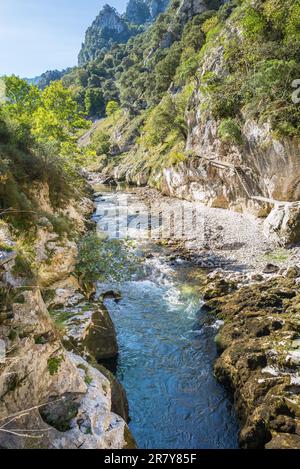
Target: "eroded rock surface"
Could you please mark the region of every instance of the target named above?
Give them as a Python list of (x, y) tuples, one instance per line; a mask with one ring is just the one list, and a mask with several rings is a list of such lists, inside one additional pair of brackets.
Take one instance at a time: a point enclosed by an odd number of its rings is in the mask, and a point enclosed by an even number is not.
[[(0, 334), (5, 346), (5, 356), (0, 363), (0, 391), (1, 395), (0, 410), (1, 418), (6, 431), (0, 431), (0, 445), (4, 448), (26, 448), (30, 447), (47, 448), (122, 448), (127, 446), (126, 440), (132, 443), (129, 431), (123, 418), (112, 411), (112, 388), (109, 379), (79, 356), (66, 351), (61, 342), (59, 331), (54, 327), (38, 288), (31, 291), (23, 291), (11, 299), (11, 315), (0, 323)], [(18, 436), (14, 430), (18, 428)]]
[(216, 338), (217, 346), (221, 355), (214, 366), (217, 379), (233, 392), (236, 408), (241, 421), (240, 444), (242, 448), (298, 448), (300, 443), (300, 399), (300, 287), (295, 279), (278, 277), (265, 282), (244, 287), (233, 293), (228, 293), (228, 286), (217, 292), (218, 296), (212, 295), (210, 300), (206, 301), (205, 307), (214, 312), (224, 323)]

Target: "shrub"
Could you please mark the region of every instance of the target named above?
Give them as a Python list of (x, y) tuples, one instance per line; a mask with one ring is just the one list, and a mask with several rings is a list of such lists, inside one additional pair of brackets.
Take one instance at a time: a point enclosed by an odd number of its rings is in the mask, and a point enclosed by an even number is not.
[(55, 375), (58, 371), (60, 367), (61, 363), (64, 359), (63, 355), (59, 357), (53, 357), (49, 358), (47, 362), (48, 370), (51, 376)]
[(94, 290), (94, 283), (98, 281), (119, 281), (123, 279), (127, 279), (131, 273), (136, 272), (138, 268), (138, 262), (135, 255), (130, 249), (130, 245), (125, 241), (116, 239), (108, 240), (101, 239), (96, 233), (92, 233), (85, 236), (80, 244), (76, 268), (76, 273), (83, 289), (88, 293)]
[(218, 135), (223, 142), (226, 143), (232, 143), (238, 145), (242, 144), (242, 137), (241, 130), (239, 125), (235, 119), (228, 118), (221, 121), (221, 122), (218, 129)]
[(252, 40), (256, 40), (258, 36), (259, 36), (264, 32), (267, 27), (267, 23), (264, 17), (255, 7), (249, 7), (244, 10), (243, 18), (242, 16), (241, 23), (245, 38)]
[(64, 235), (67, 235), (70, 239), (74, 233), (75, 228), (74, 224), (67, 216), (63, 215), (54, 215), (48, 213), (44, 215), (46, 216), (53, 226), (54, 231), (58, 234), (61, 239)]
[(98, 156), (100, 156), (104, 154), (109, 154), (110, 150), (110, 135), (103, 131), (101, 131), (94, 135), (93, 140), (93, 145), (92, 145), (96, 152)]
[(106, 106), (106, 112), (107, 116), (112, 116), (116, 114), (116, 112), (118, 112), (120, 108), (119, 104), (116, 101), (112, 100), (108, 102)]
[(286, 36), (286, 41), (290, 43), (291, 42), (300, 41), (300, 20), (299, 22), (300, 14), (300, 4), (299, 2), (295, 2), (295, 4), (290, 8), (288, 17), (285, 30)]

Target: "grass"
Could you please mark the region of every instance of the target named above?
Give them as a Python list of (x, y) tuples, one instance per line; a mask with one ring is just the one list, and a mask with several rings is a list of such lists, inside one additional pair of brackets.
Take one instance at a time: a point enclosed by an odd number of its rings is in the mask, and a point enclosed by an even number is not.
[(0, 240), (0, 251), (11, 252), (13, 251), (13, 247), (5, 242)]
[(273, 262), (282, 263), (289, 259), (290, 255), (289, 251), (287, 249), (281, 248), (273, 251), (264, 255), (264, 259), (265, 259), (270, 262)]

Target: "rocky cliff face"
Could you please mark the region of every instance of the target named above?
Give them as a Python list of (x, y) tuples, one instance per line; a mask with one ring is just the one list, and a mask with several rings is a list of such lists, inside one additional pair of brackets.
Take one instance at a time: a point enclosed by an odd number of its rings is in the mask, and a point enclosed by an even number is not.
[[(296, 202), (300, 200), (300, 167), (299, 160), (300, 140), (295, 137), (275, 137), (269, 123), (262, 124), (250, 119), (245, 118), (241, 131), (241, 140), (238, 144), (223, 142), (218, 131), (220, 122), (210, 114), (202, 110), (205, 102), (205, 97), (200, 90), (202, 77), (209, 73), (219, 76), (227, 72), (223, 65), (223, 46), (217, 46), (199, 70), (197, 84), (186, 113), (188, 133), (186, 148), (189, 156), (185, 162), (163, 171), (163, 190), (168, 194), (205, 203), (211, 206), (251, 212), (257, 216), (265, 216), (274, 209), (273, 213), (266, 223), (266, 233), (277, 232), (277, 238), (285, 243), (294, 242), (300, 239), (298, 227), (300, 217), (298, 205), (285, 204), (281, 202)], [(282, 213), (279, 221), (276, 213)], [(273, 224), (275, 217), (278, 223)]]
[(78, 62), (79, 66), (83, 66), (90, 61), (95, 59), (101, 52), (108, 50), (112, 43), (126, 43), (128, 39), (142, 31), (141, 26), (150, 23), (156, 19), (158, 15), (166, 10), (169, 4), (169, 0), (129, 0), (125, 14), (121, 15), (113, 8), (106, 4), (100, 12), (90, 27), (86, 31), (85, 39), (78, 57)]
[(163, 13), (167, 8), (170, 3), (170, 0), (149, 0), (148, 2), (150, 14), (150, 18), (153, 20), (161, 13)]
[(140, 25), (155, 20), (157, 16), (165, 11), (169, 3), (169, 0), (150, 0), (146, 1), (140, 0), (129, 0), (126, 8), (125, 19), (132, 23)]
[[(77, 253), (76, 243), (59, 237), (49, 222), (41, 220), (35, 240), (31, 240), (38, 272), (36, 280), (27, 278), (20, 268), (8, 225), (2, 223), (0, 229), (0, 414), (0, 448), (52, 448), (65, 449), (76, 448), (93, 449), (134, 447), (134, 443), (127, 426), (128, 406), (123, 388), (108, 371), (98, 365), (96, 360), (115, 357), (118, 352), (114, 328), (108, 313), (101, 304), (91, 304), (85, 299), (73, 274)], [(85, 219), (94, 207), (86, 198), (82, 205), (70, 203), (64, 210), (80, 230), (84, 229)], [(40, 203), (44, 210), (51, 210), (46, 187), (38, 187)]]
[(184, 23), (194, 16), (201, 13), (205, 12), (205, 11), (219, 8), (221, 5), (227, 2), (227, 0), (182, 0), (178, 9), (177, 14)]
[[(265, 229), (266, 234), (285, 244), (299, 242), (300, 207), (300, 169), (299, 158), (300, 142), (299, 137), (273, 131), (272, 118), (274, 111), (270, 112), (269, 119), (260, 119), (255, 116), (255, 112), (248, 112), (247, 106), (236, 108), (230, 118), (221, 117), (225, 112), (217, 101), (221, 97), (216, 93), (213, 98), (208, 98), (210, 91), (221, 83), (230, 83), (232, 76), (232, 64), (228, 64), (228, 54), (234, 54), (230, 44), (237, 38), (242, 38), (241, 23), (229, 19), (235, 6), (231, 5), (224, 5), (219, 16), (211, 18), (210, 33), (216, 40), (209, 42), (201, 51), (201, 59), (193, 81), (194, 90), (186, 108), (183, 118), (187, 134), (184, 144), (184, 157), (181, 162), (165, 167), (157, 165), (153, 170), (146, 164), (147, 169), (136, 171), (137, 164), (126, 168), (125, 159), (114, 171), (114, 176), (138, 184), (153, 184), (169, 195), (205, 203), (211, 206), (248, 212), (260, 217), (271, 216), (266, 220)], [(215, 8), (228, 2), (191, 1), (183, 0), (175, 14), (185, 23), (191, 18), (206, 11), (210, 8)], [(224, 138), (220, 131), (224, 123), (233, 126), (231, 138)], [(177, 96), (181, 91), (181, 87), (171, 85), (167, 93), (175, 101)], [(230, 93), (222, 103), (223, 107), (230, 106)], [(139, 145), (133, 145), (133, 152), (143, 145), (141, 139)], [(290, 94), (287, 98), (287, 106), (291, 104), (292, 87)], [(225, 19), (221, 25), (219, 18), (222, 14)], [(241, 75), (245, 72), (241, 69), (236, 73)], [(272, 64), (277, 61), (272, 59), (268, 60)], [(143, 147), (140, 153), (143, 159)], [(207, 87), (207, 81), (212, 80)]]
[(105, 5), (90, 27), (88, 29), (86, 33), (85, 39), (78, 57), (79, 67), (96, 58), (97, 54), (109, 47), (110, 42), (124, 43), (128, 40), (130, 36), (134, 34), (136, 31), (131, 30), (125, 19), (121, 17), (115, 9), (108, 5)]

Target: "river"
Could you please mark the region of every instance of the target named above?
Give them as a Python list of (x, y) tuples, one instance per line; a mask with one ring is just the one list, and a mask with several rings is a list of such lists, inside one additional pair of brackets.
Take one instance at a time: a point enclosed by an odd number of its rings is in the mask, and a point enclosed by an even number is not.
[[(217, 356), (214, 340), (219, 323), (201, 308), (202, 301), (197, 286), (203, 277), (203, 271), (180, 258), (170, 261), (168, 247), (160, 247), (146, 240), (137, 240), (137, 257), (146, 253), (143, 265), (143, 273), (114, 285), (109, 285), (122, 293), (122, 299), (118, 302), (108, 298), (105, 303), (116, 327), (120, 351), (116, 369), (117, 377), (125, 388), (129, 402), (131, 420), (129, 425), (139, 448), (152, 449), (168, 448), (173, 449), (237, 448), (238, 425), (232, 404), (226, 392), (213, 376), (213, 364)], [(135, 195), (130, 193), (101, 187), (101, 192), (97, 199), (97, 209), (95, 216), (99, 229), (107, 232), (110, 237), (115, 237), (114, 221), (117, 213), (118, 229), (135, 216), (135, 204), (139, 203)], [(99, 284), (98, 294), (106, 290), (108, 285)], [(128, 232), (129, 238), (136, 238), (136, 228)], [(128, 200), (130, 207), (128, 214)]]

